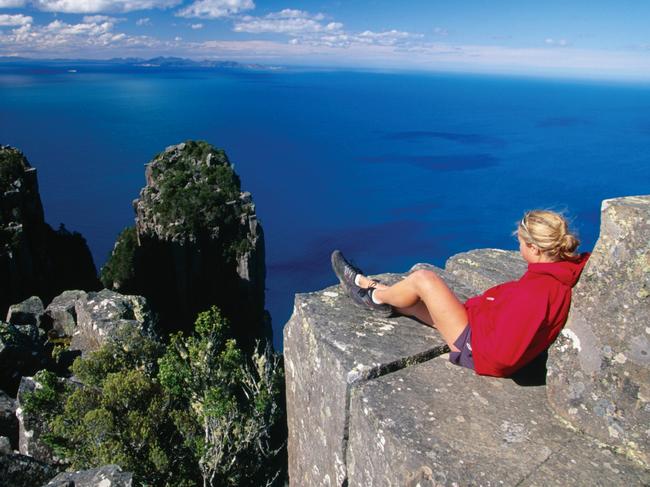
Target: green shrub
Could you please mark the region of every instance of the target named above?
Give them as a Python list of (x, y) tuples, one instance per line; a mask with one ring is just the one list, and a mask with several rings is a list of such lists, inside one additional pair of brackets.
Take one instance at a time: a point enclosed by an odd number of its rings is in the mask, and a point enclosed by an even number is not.
[(271, 433), (280, 416), (280, 385), (283, 380), (282, 371), (278, 364), (278, 357), (273, 355), (268, 348), (262, 351), (256, 350), (250, 359), (246, 358), (229, 336), (227, 323), (221, 316), (216, 307), (200, 314), (195, 324), (195, 335), (186, 338), (180, 333), (173, 336), (165, 354), (161, 359), (159, 375), (161, 383), (177, 405), (175, 421), (185, 440), (185, 445), (192, 449), (206, 486), (272, 485), (277, 474), (273, 466), (278, 450), (272, 447)]
[(116, 464), (134, 473), (137, 481), (146, 485), (173, 486), (224, 486), (271, 485), (276, 476), (275, 459), (278, 450), (272, 447), (271, 431), (281, 417), (279, 388), (284, 378), (277, 358), (267, 349), (246, 357), (231, 337), (229, 326), (215, 307), (199, 315), (195, 323), (195, 332), (192, 336), (173, 335), (166, 347), (132, 327), (122, 327), (111, 340), (98, 350), (75, 360), (71, 371), (84, 385), (73, 386), (49, 372), (39, 372), (36, 377), (42, 386), (26, 396), (25, 409), (46, 420), (47, 428), (42, 437), (49, 446), (74, 469), (86, 469), (108, 464)]
[(135, 260), (138, 243), (137, 240), (136, 228), (134, 226), (125, 228), (118, 237), (114, 247), (106, 263), (102, 268), (100, 278), (105, 288), (118, 290), (123, 289), (128, 289), (135, 275)]
[(41, 372), (36, 376), (43, 386), (27, 396), (25, 407), (47, 421), (48, 428), (43, 437), (45, 442), (74, 469), (85, 469), (113, 463), (134, 474), (139, 481), (154, 485), (177, 486), (196, 485), (200, 477), (194, 465), (192, 452), (183, 446), (182, 438), (176, 428), (168, 396), (157, 380), (157, 360), (165, 350), (162, 345), (131, 327), (122, 327), (114, 338), (97, 351), (75, 360), (72, 370), (76, 377), (83, 382), (83, 386), (70, 387), (48, 372)]

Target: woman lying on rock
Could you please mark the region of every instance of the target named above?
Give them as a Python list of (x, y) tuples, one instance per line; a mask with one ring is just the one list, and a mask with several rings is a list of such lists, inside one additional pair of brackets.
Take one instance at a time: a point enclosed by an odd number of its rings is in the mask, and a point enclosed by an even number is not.
[(552, 211), (537, 210), (526, 213), (518, 226), (517, 233), (522, 257), (528, 262), (528, 270), (519, 280), (497, 285), (463, 304), (435, 272), (427, 270), (414, 271), (401, 281), (391, 286), (384, 285), (363, 275), (362, 271), (350, 264), (338, 250), (332, 253), (332, 266), (343, 287), (356, 304), (388, 316), (394, 311), (400, 314), (414, 317), (438, 330), (450, 348), (450, 362), (475, 370), (477, 374), (504, 377), (509, 376), (532, 360), (551, 345), (566, 322), (570, 305), (572, 288), (576, 283), (588, 258), (589, 253), (575, 254), (579, 241), (569, 230), (564, 217)]

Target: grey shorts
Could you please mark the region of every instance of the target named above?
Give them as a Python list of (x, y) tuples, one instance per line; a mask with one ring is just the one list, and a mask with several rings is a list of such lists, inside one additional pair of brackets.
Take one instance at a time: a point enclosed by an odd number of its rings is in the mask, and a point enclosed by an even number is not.
[(468, 368), (474, 370), (474, 365), (471, 344), (471, 328), (468, 324), (459, 336), (454, 343), (459, 352), (451, 351), (449, 357), (450, 362), (456, 365)]

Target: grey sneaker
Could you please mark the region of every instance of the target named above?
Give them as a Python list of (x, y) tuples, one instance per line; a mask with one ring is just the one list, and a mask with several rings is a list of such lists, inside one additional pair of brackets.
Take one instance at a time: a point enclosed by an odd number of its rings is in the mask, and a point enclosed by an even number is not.
[(392, 308), (388, 303), (376, 304), (372, 299), (373, 288), (361, 288), (355, 284), (355, 278), (357, 274), (363, 274), (361, 270), (347, 261), (339, 250), (335, 250), (331, 256), (332, 267), (340, 282), (343, 288), (356, 305), (373, 311), (383, 316), (390, 316), (394, 313)]
[(348, 292), (356, 288), (360, 288), (355, 283), (355, 278), (357, 274), (363, 274), (361, 270), (348, 262), (339, 250), (334, 250), (331, 256), (332, 267), (343, 288)]

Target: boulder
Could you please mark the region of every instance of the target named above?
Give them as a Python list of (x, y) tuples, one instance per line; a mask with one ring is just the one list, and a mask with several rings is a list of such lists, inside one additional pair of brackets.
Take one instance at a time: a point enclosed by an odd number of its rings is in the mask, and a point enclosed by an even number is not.
[(16, 415), (19, 423), (19, 450), (21, 454), (26, 455), (49, 464), (54, 464), (60, 461), (52, 451), (41, 439), (42, 434), (46, 431), (46, 427), (45, 420), (26, 411), (24, 407), (24, 402), (25, 394), (29, 394), (41, 386), (33, 377), (23, 377), (18, 391)]
[(44, 313), (44, 308), (41, 299), (37, 296), (33, 296), (17, 304), (11, 305), (7, 315), (7, 322), (14, 325), (32, 325), (37, 327), (41, 327), (41, 319)]
[(18, 421), (16, 417), (16, 406), (15, 401), (4, 392), (0, 390), (0, 436), (6, 437), (10, 442), (11, 447), (17, 449), (18, 447)]
[(602, 204), (600, 237), (574, 291), (573, 302), (568, 322), (554, 346), (549, 350), (548, 399), (555, 411), (572, 425), (607, 444), (620, 449), (650, 467), (650, 334), (650, 195), (606, 200)]
[(0, 322), (0, 388), (10, 395), (15, 396), (22, 376), (32, 375), (37, 371), (51, 366), (51, 357), (45, 344), (45, 337), (42, 331), (34, 325), (14, 325)]
[(94, 290), (98, 288), (98, 280), (90, 251), (85, 240), (78, 232), (68, 232), (62, 224), (58, 231), (53, 229), (44, 221), (44, 214), (39, 192), (36, 169), (31, 166), (23, 154), (15, 148), (0, 145), (0, 316), (5, 316), (9, 306), (32, 296), (38, 296), (46, 303), (65, 289), (85, 289)]
[(133, 487), (133, 474), (129, 472), (123, 472), (119, 466), (115, 465), (106, 465), (101, 467), (73, 472), (62, 472), (48, 482), (44, 487)]
[(650, 472), (624, 456), (615, 453), (587, 436), (577, 434), (557, 420), (548, 406), (544, 387), (520, 387), (511, 380), (477, 376), (473, 371), (452, 365), (446, 355), (361, 383), (351, 392), (348, 448), (347, 452), (348, 486), (385, 485), (431, 487), (445, 485), (520, 485), (524, 486), (609, 485), (647, 485), (650, 480)]
[(44, 321), (48, 322), (48, 329), (52, 330), (60, 337), (64, 336), (68, 337), (72, 337), (75, 329), (77, 316), (76, 313), (76, 302), (82, 300), (87, 299), (87, 293), (80, 290), (67, 290), (55, 297), (45, 310), (45, 316)]
[[(347, 475), (346, 458), (350, 413), (349, 408), (351, 390), (367, 381), (430, 359), (449, 350), (436, 330), (405, 317), (381, 318), (355, 307), (338, 285), (319, 292), (296, 295), (293, 315), (284, 329), (284, 353), (287, 397), (289, 473), (292, 485), (345, 485)], [(474, 292), (459, 281), (450, 273), (426, 264), (418, 264), (413, 269), (433, 269), (464, 299)], [(386, 283), (395, 282), (403, 277), (398, 275), (381, 275), (376, 277)]]
[(19, 454), (0, 454), (0, 484), (7, 487), (32, 487), (44, 484), (57, 474), (57, 470), (51, 466), (43, 462), (37, 460), (31, 457)]
[(117, 329), (126, 326), (135, 327), (145, 334), (154, 335), (156, 328), (156, 318), (150, 309), (146, 299), (141, 296), (125, 295), (105, 289), (99, 292), (80, 295), (75, 302), (75, 310), (77, 321), (70, 346), (70, 350), (79, 350), (84, 354), (99, 349), (110, 337), (114, 335)]

